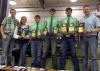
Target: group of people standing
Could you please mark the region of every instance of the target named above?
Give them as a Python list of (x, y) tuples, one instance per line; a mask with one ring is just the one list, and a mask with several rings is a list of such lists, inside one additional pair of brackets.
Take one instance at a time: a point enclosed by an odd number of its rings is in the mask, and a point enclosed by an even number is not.
[[(65, 17), (59, 22), (55, 15), (56, 11), (56, 10), (52, 8), (52, 9), (49, 10), (49, 17), (44, 21), (46, 22), (41, 22), (41, 18), (40, 15), (35, 15), (34, 20), (35, 18), (35, 22), (30, 25), (27, 24), (27, 18), (26, 16), (22, 16), (20, 22), (15, 18), (16, 12), (15, 8), (10, 10), (11, 17), (9, 17), (5, 18), (1, 24), (1, 32), (3, 39), (3, 44), (1, 61), (1, 65), (6, 65), (7, 62), (7, 64), (7, 66), (11, 66), (12, 56), (12, 49), (15, 47), (19, 47), (21, 51), (22, 52), (18, 51), (19, 55), (17, 56), (15, 56), (15, 66), (18, 66), (19, 58), (21, 53), (21, 66), (26, 66), (26, 50), (28, 43), (30, 43), (32, 59), (31, 67), (39, 68), (42, 69), (46, 69), (47, 55), (50, 47), (51, 51), (52, 59), (52, 67), (55, 71), (58, 70), (58, 60), (56, 55), (57, 43), (57, 36), (60, 36), (61, 38), (61, 48), (60, 53), (61, 51), (60, 62), (60, 70), (65, 71), (63, 70), (67, 70), (65, 68), (67, 57), (67, 50), (70, 50), (70, 53), (72, 60), (74, 71), (80, 71), (80, 68), (78, 58), (76, 54), (76, 42), (77, 42), (75, 38), (76, 33), (70, 33), (70, 31), (67, 35), (66, 32), (64, 33), (58, 33), (58, 30), (61, 31), (67, 31), (68, 25), (72, 25), (71, 24), (75, 27), (79, 24), (79, 22), (76, 18), (72, 17), (72, 9), (70, 8), (66, 8), (65, 13), (66, 13), (66, 17)], [(87, 5), (83, 7), (83, 12), (85, 16), (83, 18), (80, 22), (81, 22), (84, 24), (84, 28), (82, 33), (80, 35), (80, 47), (82, 48), (83, 64), (83, 71), (88, 71), (88, 48), (90, 48), (92, 55), (92, 59), (93, 71), (98, 71), (97, 56), (97, 32), (99, 32), (100, 30), (100, 22), (96, 15), (92, 14), (90, 6)], [(42, 31), (43, 35), (41, 37), (41, 33)], [(7, 61), (6, 60), (6, 56), (7, 56)], [(63, 29), (62, 27), (63, 25)]]

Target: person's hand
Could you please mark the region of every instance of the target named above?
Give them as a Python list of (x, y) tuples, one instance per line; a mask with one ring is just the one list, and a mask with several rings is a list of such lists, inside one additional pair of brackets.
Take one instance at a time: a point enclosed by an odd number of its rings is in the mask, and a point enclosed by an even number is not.
[(56, 34), (59, 36), (62, 36), (62, 34), (60, 33)]
[(23, 39), (22, 35), (21, 37), (20, 35), (18, 39)]
[(88, 33), (92, 32), (92, 30), (84, 30), (84, 33)]
[(67, 33), (66, 37), (70, 37), (69, 33), (68, 35)]
[(24, 37), (24, 39), (31, 39), (28, 37)]

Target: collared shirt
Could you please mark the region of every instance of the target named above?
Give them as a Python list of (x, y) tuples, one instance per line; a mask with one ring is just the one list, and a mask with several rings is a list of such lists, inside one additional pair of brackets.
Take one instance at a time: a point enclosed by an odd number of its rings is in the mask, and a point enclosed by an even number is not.
[[(89, 15), (91, 16), (84, 16), (84, 18), (80, 21), (85, 23), (83, 24), (86, 26), (84, 26), (86, 30), (92, 30), (96, 28), (96, 27), (100, 27), (100, 23), (98, 18), (93, 14)], [(97, 32), (94, 32), (86, 34), (88, 36), (93, 35), (97, 36)]]
[[(57, 18), (55, 17), (53, 17), (52, 20), (52, 30), (54, 27), (58, 27), (59, 26), (59, 22)], [(45, 22), (46, 26), (46, 27), (48, 30), (49, 33), (50, 31), (50, 27), (51, 21), (51, 17), (48, 17)]]
[[(71, 16), (69, 20), (69, 24), (74, 24), (72, 25), (76, 26), (78, 25), (78, 20), (75, 18)], [(68, 20), (68, 16), (65, 17), (61, 20), (61, 24), (68, 24), (67, 22)]]
[(74, 27), (76, 27), (78, 26), (78, 20), (75, 18), (71, 16), (69, 17), (68, 16), (64, 17), (61, 21), (60, 27), (64, 24), (65, 24), (67, 28), (67, 33), (69, 30), (68, 26), (73, 25), (74, 29), (75, 28), (74, 30), (74, 34), (73, 32), (74, 35), (77, 30), (77, 28)]
[(23, 32), (25, 36), (28, 37), (29, 37), (29, 26), (28, 25), (24, 25), (20, 27), (18, 26), (16, 26), (13, 37), (16, 39), (20, 38), (18, 37), (22, 35)]
[[(37, 23), (33, 23), (33, 24), (29, 26), (29, 35), (31, 36), (34, 30), (35, 32), (37, 28)], [(44, 23), (40, 22), (38, 24), (38, 31), (41, 31), (39, 32), (43, 31), (44, 27)]]
[(8, 17), (4, 19), (2, 23), (3, 26), (4, 24), (4, 33), (7, 33), (9, 35), (13, 35), (15, 28), (18, 23), (18, 20), (16, 18), (12, 19), (11, 17)]

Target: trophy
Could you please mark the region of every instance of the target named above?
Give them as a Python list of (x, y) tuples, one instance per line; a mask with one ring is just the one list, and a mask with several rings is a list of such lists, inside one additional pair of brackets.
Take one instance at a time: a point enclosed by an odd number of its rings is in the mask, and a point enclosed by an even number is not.
[(37, 38), (40, 38), (41, 36), (41, 31), (38, 31), (37, 34)]
[(78, 33), (80, 33), (84, 32), (84, 23), (79, 23), (78, 28)]
[(35, 38), (36, 37), (36, 33), (33, 29), (32, 33), (32, 37)]
[(75, 33), (75, 28), (73, 23), (71, 23), (70, 25), (69, 23), (68, 29), (68, 33)]
[(58, 33), (58, 28), (56, 27), (53, 28), (53, 33), (56, 34)]
[(25, 37), (25, 31), (22, 31), (21, 36), (24, 37)]
[(63, 34), (67, 32), (66, 24), (62, 24), (61, 29), (61, 33), (63, 33)]
[(48, 32), (48, 29), (46, 27), (43, 31), (43, 35), (45, 35), (46, 36)]

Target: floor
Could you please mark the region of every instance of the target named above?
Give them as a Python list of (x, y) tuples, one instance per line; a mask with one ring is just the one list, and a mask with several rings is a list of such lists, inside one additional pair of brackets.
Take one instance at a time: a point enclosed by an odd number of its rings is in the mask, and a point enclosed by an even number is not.
[[(66, 65), (66, 69), (70, 71), (74, 70), (73, 69), (73, 67), (70, 57), (69, 58)], [(53, 68), (52, 67), (51, 68), (52, 64), (51, 58), (48, 58), (46, 67), (49, 69)], [(100, 48), (98, 48), (98, 59), (99, 71), (100, 71)], [(30, 66), (31, 62), (31, 57), (27, 57), (27, 64), (25, 65)], [(81, 71), (82, 71), (82, 61), (80, 60), (80, 67)], [(89, 63), (90, 65), (88, 66), (91, 66), (90, 61), (89, 59)], [(78, 56), (80, 55), (79, 53)], [(80, 57), (78, 58), (80, 59)], [(58, 57), (58, 59), (59, 59), (59, 58)]]

